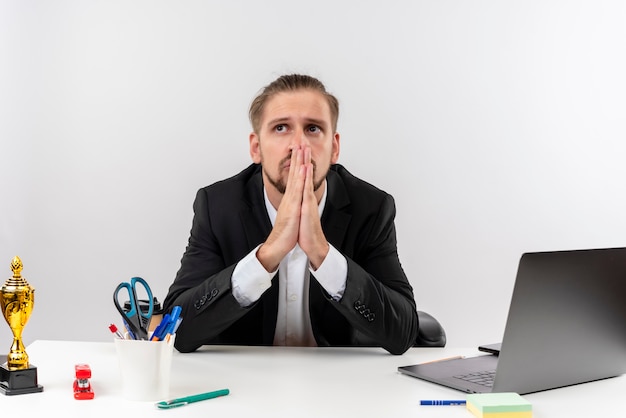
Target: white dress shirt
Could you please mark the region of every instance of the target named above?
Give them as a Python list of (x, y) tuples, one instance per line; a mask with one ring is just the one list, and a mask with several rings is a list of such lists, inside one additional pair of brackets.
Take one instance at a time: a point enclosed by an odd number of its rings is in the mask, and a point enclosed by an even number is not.
[[(330, 296), (336, 300), (340, 300), (346, 287), (347, 271), (347, 262), (345, 258), (339, 251), (329, 244), (329, 252), (324, 260), (317, 270), (313, 270), (305, 254), (298, 244), (280, 262), (278, 269), (278, 311), (276, 327), (274, 338), (274, 345), (300, 346), (317, 346), (312, 331), (309, 312), (309, 289), (310, 273), (314, 273), (315, 277)], [(238, 263), (231, 278), (234, 296), (241, 306), (246, 307), (258, 300), (265, 291), (271, 287), (271, 279), (277, 272), (267, 272), (256, 256), (259, 245)], [(264, 196), (266, 208), (273, 227), (277, 215), (277, 211), (270, 202), (264, 188)], [(320, 218), (326, 202), (327, 189), (326, 187), (318, 208)]]

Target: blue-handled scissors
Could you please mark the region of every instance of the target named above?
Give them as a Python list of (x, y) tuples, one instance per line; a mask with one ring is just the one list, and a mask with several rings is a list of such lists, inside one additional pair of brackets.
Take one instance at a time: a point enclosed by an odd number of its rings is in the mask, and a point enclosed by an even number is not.
[[(128, 282), (123, 282), (118, 285), (114, 292), (113, 297), (116, 308), (122, 316), (123, 320), (133, 334), (135, 339), (139, 339), (143, 340), (148, 339), (148, 330), (151, 318), (153, 314), (154, 304), (153, 296), (150, 288), (146, 281), (139, 277), (134, 277)], [(138, 283), (142, 286), (147, 296), (148, 310), (143, 313), (139, 305), (139, 300), (137, 292), (137, 287)], [(130, 309), (126, 310), (123, 309), (123, 301), (120, 305), (119, 294), (124, 288), (129, 295)]]

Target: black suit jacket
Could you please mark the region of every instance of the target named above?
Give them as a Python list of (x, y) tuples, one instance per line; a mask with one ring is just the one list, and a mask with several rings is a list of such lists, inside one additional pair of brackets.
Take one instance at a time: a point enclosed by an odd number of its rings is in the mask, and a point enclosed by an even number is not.
[[(341, 346), (356, 345), (379, 346), (394, 354), (404, 353), (416, 340), (418, 321), (413, 291), (398, 260), (394, 222), (395, 204), (392, 196), (353, 176), (341, 165), (332, 165), (327, 177), (328, 194), (321, 222), (327, 240), (346, 257), (348, 264), (346, 288), (341, 300), (333, 301), (311, 274), (309, 298), (310, 316), (314, 336), (319, 346)], [(277, 315), (277, 274), (272, 280), (272, 285), (255, 304), (246, 308), (240, 306), (231, 293), (231, 276), (237, 263), (254, 248), (265, 241), (272, 228), (265, 206), (260, 165), (252, 164), (237, 175), (199, 190), (194, 203), (194, 215), (190, 237), (180, 268), (164, 302), (166, 312), (176, 305), (181, 305), (184, 319), (177, 333), (175, 345), (180, 352), (193, 351), (205, 344), (272, 345)]]

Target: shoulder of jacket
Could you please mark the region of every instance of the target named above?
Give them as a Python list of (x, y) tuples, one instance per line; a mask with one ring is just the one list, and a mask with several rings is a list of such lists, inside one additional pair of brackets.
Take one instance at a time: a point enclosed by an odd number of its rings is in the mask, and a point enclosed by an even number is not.
[(256, 174), (260, 174), (261, 168), (259, 164), (251, 164), (243, 170), (236, 174), (228, 178), (220, 180), (202, 188), (204, 190), (211, 193), (217, 191), (221, 192), (235, 189), (239, 189), (243, 190), (249, 182)]

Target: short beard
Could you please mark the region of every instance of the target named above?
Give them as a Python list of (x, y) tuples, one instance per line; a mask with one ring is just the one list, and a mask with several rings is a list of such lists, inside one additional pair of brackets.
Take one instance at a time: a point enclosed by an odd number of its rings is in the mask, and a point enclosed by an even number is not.
[[(263, 170), (268, 181), (280, 194), (284, 195), (286, 190), (286, 184), (282, 177), (280, 177), (277, 179), (272, 178), (270, 174), (263, 168)], [(314, 191), (317, 191), (322, 185), (325, 179), (327, 172), (320, 179), (317, 183), (315, 182), (317, 167), (315, 161), (310, 161), (313, 167), (313, 171)], [(291, 156), (288, 156), (279, 163), (279, 168), (283, 166), (285, 163), (291, 159)]]

